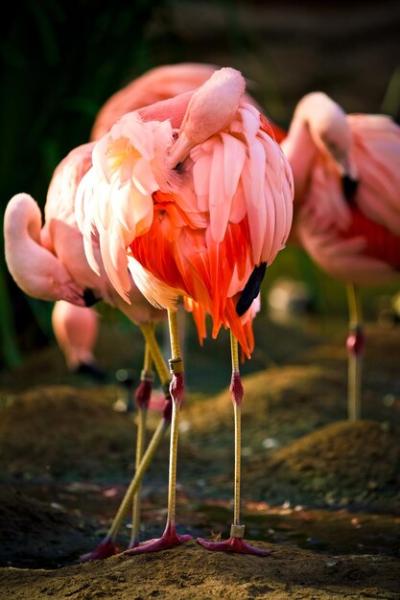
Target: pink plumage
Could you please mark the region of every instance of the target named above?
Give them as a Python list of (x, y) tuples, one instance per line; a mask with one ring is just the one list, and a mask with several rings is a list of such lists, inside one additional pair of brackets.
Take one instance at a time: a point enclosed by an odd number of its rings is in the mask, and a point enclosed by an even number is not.
[(52, 323), (53, 329), (57, 342), (65, 357), (69, 369), (73, 370), (77, 369), (81, 365), (90, 365), (95, 364), (94, 348), (96, 343), (98, 331), (98, 318), (96, 313), (92, 308), (75, 306), (67, 302), (60, 301), (55, 304), (52, 314)]
[(154, 68), (145, 73), (111, 96), (98, 113), (91, 135), (91, 140), (97, 140), (107, 133), (113, 124), (126, 113), (195, 89), (207, 80), (216, 69), (212, 65), (193, 63), (182, 63), (174, 65), (166, 65)]
[(41, 242), (41, 233), (42, 219), (40, 210), (34, 199), (27, 194), (21, 193), (14, 196), (7, 205), (4, 217), (5, 256), (8, 269), (18, 286), (27, 294), (33, 297), (51, 301), (64, 300), (84, 307), (83, 290), (73, 279), (63, 263), (49, 250)]
[(174, 298), (165, 299), (153, 286), (154, 276), (176, 292), (175, 296), (185, 295), (191, 298), (214, 318), (214, 336), (221, 325), (230, 326), (247, 355), (251, 350), (242, 322), (235, 309), (238, 296), (245, 286), (255, 266), (266, 261), (269, 265), (284, 246), (290, 229), (292, 216), (292, 183), (291, 172), (279, 147), (268, 133), (258, 110), (244, 100), (244, 78), (234, 69), (221, 69), (195, 92), (126, 115), (97, 144), (93, 152), (93, 167), (82, 181), (80, 188), (80, 224), (87, 239), (94, 224), (97, 229), (105, 268), (115, 288), (125, 297), (123, 257), (127, 266), (130, 255), (138, 260), (133, 277), (142, 273), (141, 290), (154, 305), (170, 308)]
[[(357, 284), (376, 284), (391, 281), (398, 276), (400, 267), (400, 128), (388, 117), (380, 115), (346, 115), (339, 106), (322, 93), (307, 95), (298, 105), (287, 137), (282, 144), (293, 169), (295, 182), (295, 199), (299, 204), (296, 232), (305, 248), (319, 265), (332, 275), (345, 281)], [(358, 185), (351, 199), (346, 200), (342, 179), (343, 175), (349, 177)]]

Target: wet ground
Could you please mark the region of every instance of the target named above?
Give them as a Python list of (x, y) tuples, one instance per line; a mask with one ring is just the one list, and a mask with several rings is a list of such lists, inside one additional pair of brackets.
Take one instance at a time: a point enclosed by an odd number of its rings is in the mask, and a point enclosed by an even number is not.
[[(346, 422), (344, 328), (334, 328), (332, 335), (312, 324), (306, 327), (272, 325), (261, 319), (257, 330), (258, 346), (253, 363), (245, 366), (246, 399), (243, 408), (243, 516), (249, 538), (273, 551), (268, 559), (207, 553), (195, 544), (156, 555), (132, 558), (120, 557), (80, 566), (78, 558), (104, 536), (133, 468), (134, 417), (114, 411), (114, 401), (124, 393), (110, 378), (108, 386), (96, 387), (77, 377), (65, 375), (62, 359), (55, 348), (39, 353), (16, 373), (1, 377), (0, 462), (0, 598), (79, 598), (180, 598), (400, 598), (400, 379), (398, 373), (400, 350), (400, 330), (369, 325), (363, 408), (366, 421), (353, 424)], [(231, 519), (232, 455), (233, 451), (231, 402), (222, 384), (229, 379), (229, 359), (223, 339), (190, 356), (188, 368), (197, 370), (189, 380), (188, 400), (182, 416), (179, 471), (178, 512), (181, 531), (214, 538), (227, 535)], [(165, 521), (168, 440), (164, 441), (143, 486), (143, 538), (159, 534)], [(104, 330), (99, 349), (100, 362), (112, 373), (119, 365), (140, 368), (140, 338), (115, 326)], [(122, 549), (128, 543), (130, 531), (128, 519), (119, 540)], [(160, 415), (150, 414), (150, 429), (155, 427)]]

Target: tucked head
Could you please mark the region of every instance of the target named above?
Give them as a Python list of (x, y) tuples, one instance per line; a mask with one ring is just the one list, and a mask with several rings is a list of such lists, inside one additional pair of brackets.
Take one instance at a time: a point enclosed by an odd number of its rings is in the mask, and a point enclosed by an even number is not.
[(195, 145), (202, 143), (229, 125), (237, 112), (242, 98), (245, 92), (245, 81), (240, 72), (229, 67), (225, 67), (218, 70), (201, 86), (194, 92), (187, 107), (180, 129), (178, 137), (170, 153), (170, 160), (171, 166), (175, 166), (184, 159)]
[(346, 115), (342, 108), (325, 94), (320, 92), (309, 94), (302, 99), (299, 108), (308, 126), (312, 138), (319, 150), (333, 159), (336, 164), (341, 175), (344, 176), (355, 177), (355, 173), (350, 161), (350, 157), (352, 138)]

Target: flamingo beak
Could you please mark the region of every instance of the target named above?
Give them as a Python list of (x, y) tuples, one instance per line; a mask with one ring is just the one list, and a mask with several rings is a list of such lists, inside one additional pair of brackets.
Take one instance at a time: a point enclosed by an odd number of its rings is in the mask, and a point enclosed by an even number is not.
[(346, 200), (349, 204), (354, 203), (355, 196), (358, 188), (359, 182), (358, 180), (351, 177), (351, 176), (344, 174), (346, 175), (342, 175), (341, 182), (342, 180), (342, 190)]
[(334, 157), (339, 170), (341, 176), (342, 186), (342, 190), (347, 202), (351, 204), (354, 200), (358, 187), (359, 182), (356, 171), (355, 167), (351, 162), (347, 156)]
[(186, 136), (184, 132), (181, 132), (172, 147), (170, 153), (169, 158), (169, 162), (170, 168), (174, 169), (187, 158), (193, 146), (193, 144)]
[(101, 300), (101, 298), (97, 298), (94, 293), (90, 288), (85, 288), (83, 295), (83, 299), (85, 304), (85, 307), (91, 307), (97, 303)]

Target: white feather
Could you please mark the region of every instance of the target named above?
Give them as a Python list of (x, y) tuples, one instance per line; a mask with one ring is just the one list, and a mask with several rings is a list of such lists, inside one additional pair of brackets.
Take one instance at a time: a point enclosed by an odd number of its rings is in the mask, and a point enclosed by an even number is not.
[(128, 269), (137, 288), (154, 307), (160, 309), (174, 309), (178, 298), (181, 292), (167, 285), (154, 276), (148, 271), (132, 256), (128, 256)]

